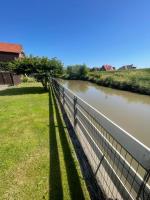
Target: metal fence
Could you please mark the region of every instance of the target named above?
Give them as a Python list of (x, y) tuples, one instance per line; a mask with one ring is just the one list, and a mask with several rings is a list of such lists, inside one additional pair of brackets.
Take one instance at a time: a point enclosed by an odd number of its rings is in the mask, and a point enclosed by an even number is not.
[(66, 112), (74, 128), (80, 142), (91, 166), (95, 176), (101, 188), (104, 192), (108, 198), (121, 200), (120, 199), (130, 200), (133, 199), (150, 200), (150, 149), (143, 144), (102, 114), (73, 93), (69, 90), (65, 88), (55, 79), (51, 79), (51, 82), (57, 97), (63, 105)]

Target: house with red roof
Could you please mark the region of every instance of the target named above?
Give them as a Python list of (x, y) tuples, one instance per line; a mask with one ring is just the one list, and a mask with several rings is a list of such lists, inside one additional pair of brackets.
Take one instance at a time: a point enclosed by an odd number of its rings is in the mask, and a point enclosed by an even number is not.
[(115, 68), (112, 66), (108, 64), (104, 64), (106, 65), (102, 65), (101, 70), (104, 71), (113, 71)]
[(19, 58), (23, 58), (25, 55), (23, 51), (22, 45), (18, 44), (7, 43), (1, 42), (0, 43), (0, 61), (4, 62), (11, 61), (12, 61)]

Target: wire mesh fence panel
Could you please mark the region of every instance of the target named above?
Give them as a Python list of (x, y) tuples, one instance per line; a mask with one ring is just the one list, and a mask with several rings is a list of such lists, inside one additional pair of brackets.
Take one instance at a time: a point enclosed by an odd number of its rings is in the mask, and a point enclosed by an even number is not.
[(55, 78), (51, 80), (55, 93), (64, 107), (65, 111), (73, 126), (84, 151), (88, 159), (96, 179), (100, 186), (103, 190), (107, 197), (118, 200), (123, 199), (127, 200), (133, 199), (150, 200), (150, 149), (144, 145), (136, 139), (105, 116), (92, 107), (84, 101), (75, 95), (69, 90), (63, 87)]

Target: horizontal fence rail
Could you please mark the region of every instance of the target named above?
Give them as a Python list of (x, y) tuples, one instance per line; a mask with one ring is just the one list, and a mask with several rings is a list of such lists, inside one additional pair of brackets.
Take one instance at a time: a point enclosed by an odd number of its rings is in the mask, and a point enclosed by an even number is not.
[(150, 200), (150, 149), (143, 144), (132, 136), (109, 119), (73, 93), (68, 89), (64, 88), (55, 78), (50, 80), (56, 95), (59, 99), (63, 106), (70, 121), (73, 126), (79, 140), (90, 164), (98, 183), (103, 190), (105, 194), (108, 198), (116, 199), (121, 200), (119, 199), (131, 200), (135, 199), (146, 200)]

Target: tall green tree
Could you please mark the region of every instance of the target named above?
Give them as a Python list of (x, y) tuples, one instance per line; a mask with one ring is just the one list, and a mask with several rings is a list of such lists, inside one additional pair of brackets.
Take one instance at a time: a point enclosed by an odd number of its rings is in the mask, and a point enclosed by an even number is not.
[(85, 64), (79, 65), (81, 64), (77, 64), (75, 65), (71, 65), (67, 67), (67, 73), (69, 76), (69, 78), (74, 79), (81, 79), (85, 77), (86, 77), (87, 73), (88, 73), (88, 69), (86, 65)]
[(40, 81), (45, 89), (48, 89), (48, 84), (50, 75), (51, 76), (56, 76), (63, 73), (63, 65), (61, 61), (59, 59), (55, 58), (49, 59), (46, 57), (36, 57), (30, 56), (19, 60), (19, 59), (12, 62), (11, 65), (12, 70), (18, 74), (34, 75), (38, 82), (39, 81)]

